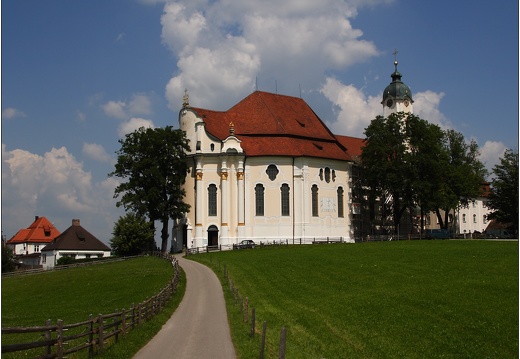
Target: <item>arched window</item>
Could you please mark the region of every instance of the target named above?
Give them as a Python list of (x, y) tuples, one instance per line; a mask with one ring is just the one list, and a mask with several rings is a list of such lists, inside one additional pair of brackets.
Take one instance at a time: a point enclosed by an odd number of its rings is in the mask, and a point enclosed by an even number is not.
[(463, 214), (462, 217), (462, 222), (465, 223), (466, 223), (466, 214)]
[(337, 193), (338, 211), (338, 217), (343, 218), (344, 216), (344, 204), (343, 199), (344, 195), (344, 191), (342, 187), (340, 187), (337, 189)]
[(284, 216), (289, 216), (290, 214), (290, 203), (289, 196), (290, 192), (289, 185), (287, 184), (282, 184), (281, 188), (281, 215)]
[(272, 164), (268, 166), (266, 172), (270, 180), (273, 181), (275, 180), (279, 172), (278, 168), (273, 164)]
[(208, 216), (217, 216), (217, 186), (214, 184), (210, 184), (208, 188)]
[(261, 184), (257, 184), (255, 187), (255, 200), (256, 216), (264, 216), (264, 186)]
[(317, 185), (313, 185), (311, 188), (312, 196), (312, 215), (313, 217), (317, 217), (319, 216), (318, 211), (318, 187)]
[(473, 223), (477, 223), (477, 215), (475, 214), (473, 214)]
[(324, 173), (325, 171), (325, 180), (328, 184), (330, 181), (331, 173), (331, 169), (328, 167), (326, 167)]

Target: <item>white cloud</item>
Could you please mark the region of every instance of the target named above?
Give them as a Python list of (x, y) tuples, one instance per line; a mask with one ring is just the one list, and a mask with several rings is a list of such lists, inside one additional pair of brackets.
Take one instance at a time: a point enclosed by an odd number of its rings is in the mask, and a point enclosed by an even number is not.
[(439, 125), (443, 129), (453, 129), (453, 126), (449, 120), (443, 115), (439, 109), (440, 103), (442, 99), (445, 95), (444, 93), (438, 93), (427, 90), (429, 91), (420, 92), (413, 94), (414, 101), (413, 106), (414, 114), (427, 121), (431, 123)]
[(507, 148), (504, 143), (497, 141), (486, 141), (483, 146), (480, 147), (480, 159), (485, 166), (488, 170), (491, 176), (492, 170), (494, 166), (500, 163), (500, 159), (504, 154)]
[(2, 231), (9, 238), (22, 228), (26, 228), (34, 219), (34, 215), (45, 216), (62, 231), (70, 226), (72, 218), (80, 218), (82, 225), (101, 240), (108, 244), (114, 223), (123, 212), (116, 208), (113, 193), (117, 182), (113, 180), (95, 183), (90, 172), (84, 169), (82, 163), (78, 162), (68, 151), (65, 147), (53, 148), (42, 155), (37, 155), (21, 149), (9, 150), (2, 144)]
[[(299, 83), (305, 83), (309, 91), (318, 90), (325, 74), (330, 70), (347, 68), (353, 64), (364, 61), (379, 54), (374, 44), (362, 39), (363, 31), (353, 28), (350, 21), (356, 14), (361, 4), (355, 1), (327, 0), (320, 2), (305, 0), (290, 0), (281, 2), (272, 0), (244, 1), (240, 0), (194, 1), (185, 0), (166, 3), (161, 21), (163, 42), (178, 58), (177, 66), (178, 72), (166, 85), (166, 95), (171, 109), (179, 109), (185, 87), (189, 91), (191, 105), (225, 110), (253, 90), (256, 77), (265, 82), (276, 79), (283, 93), (283, 86), (296, 89)], [(385, 1), (373, 1), (371, 5)]]
[(123, 138), (126, 134), (130, 133), (140, 128), (141, 127), (149, 128), (153, 128), (155, 127), (153, 123), (153, 121), (141, 118), (133, 118), (128, 121), (121, 123), (119, 127), (118, 128), (118, 133), (119, 137)]
[(84, 143), (83, 146), (82, 150), (83, 154), (92, 159), (98, 161), (107, 163), (111, 163), (113, 161), (112, 157), (108, 154), (102, 145), (94, 143)]
[(323, 86), (320, 91), (334, 106), (337, 110), (337, 117), (330, 127), (333, 133), (351, 136), (363, 137), (364, 130), (376, 116), (382, 114), (382, 106), (380, 97), (368, 96), (352, 85), (345, 85), (336, 79), (329, 77)]
[(142, 94), (134, 94), (131, 100), (127, 102), (123, 101), (109, 101), (102, 106), (104, 112), (107, 116), (119, 119), (123, 119), (125, 120), (132, 116), (139, 115), (148, 115), (152, 114), (152, 106), (150, 98), (146, 95)]
[(10, 119), (20, 117), (26, 117), (26, 114), (23, 112), (15, 108), (9, 107), (11, 108), (6, 108), (2, 110), (2, 118), (5, 119)]
[(105, 104), (104, 104), (102, 108), (106, 115), (115, 118), (121, 119), (125, 119), (127, 116), (126, 111), (125, 109), (127, 105), (125, 102), (119, 101), (110, 101)]
[(148, 96), (141, 94), (135, 94), (132, 99), (129, 103), (128, 105), (129, 113), (132, 115), (150, 115), (152, 112), (151, 106), (151, 102)]

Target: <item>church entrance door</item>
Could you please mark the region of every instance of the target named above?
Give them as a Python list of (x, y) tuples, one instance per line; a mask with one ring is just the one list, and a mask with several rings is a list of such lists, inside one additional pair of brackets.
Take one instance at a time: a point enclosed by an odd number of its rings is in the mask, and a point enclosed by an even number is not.
[(216, 246), (219, 244), (218, 241), (218, 235), (219, 231), (217, 227), (213, 225), (208, 228), (208, 246)]

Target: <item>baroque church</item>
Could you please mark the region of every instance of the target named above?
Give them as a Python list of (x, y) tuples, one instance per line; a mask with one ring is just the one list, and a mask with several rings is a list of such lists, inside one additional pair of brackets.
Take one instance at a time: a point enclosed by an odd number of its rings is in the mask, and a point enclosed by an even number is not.
[[(230, 247), (247, 238), (258, 243), (308, 243), (319, 240), (353, 242), (363, 237), (365, 223), (360, 206), (352, 189), (358, 178), (357, 167), (364, 139), (334, 134), (303, 99), (260, 91), (256, 91), (226, 111), (217, 111), (190, 106), (186, 93), (179, 115), (179, 125), (189, 139), (191, 151), (188, 155), (190, 170), (184, 186), (186, 193), (184, 201), (192, 207), (184, 218), (176, 223), (173, 234), (173, 250), (214, 246)], [(413, 113), (412, 94), (408, 86), (403, 83), (395, 61), (395, 71), (391, 74), (392, 81), (384, 90), (382, 102), (384, 116), (400, 111)]]

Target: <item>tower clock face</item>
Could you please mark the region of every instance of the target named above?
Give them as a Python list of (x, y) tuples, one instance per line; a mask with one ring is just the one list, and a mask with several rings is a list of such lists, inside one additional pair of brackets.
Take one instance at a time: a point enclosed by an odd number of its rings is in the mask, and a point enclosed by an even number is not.
[(393, 106), (393, 102), (392, 99), (388, 99), (386, 103), (386, 104), (388, 107), (392, 107)]

